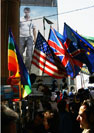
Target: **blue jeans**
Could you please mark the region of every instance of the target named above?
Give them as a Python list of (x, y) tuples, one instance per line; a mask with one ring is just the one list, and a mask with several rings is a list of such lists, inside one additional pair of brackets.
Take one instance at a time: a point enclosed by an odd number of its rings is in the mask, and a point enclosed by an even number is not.
[(27, 48), (26, 51), (26, 57), (24, 63), (25, 61), (25, 65), (28, 71), (30, 71), (31, 67), (31, 63), (33, 51), (33, 40), (32, 36), (28, 37), (20, 37), (20, 46), (19, 44), (20, 53), (23, 59), (23, 54), (25, 50), (25, 48)]

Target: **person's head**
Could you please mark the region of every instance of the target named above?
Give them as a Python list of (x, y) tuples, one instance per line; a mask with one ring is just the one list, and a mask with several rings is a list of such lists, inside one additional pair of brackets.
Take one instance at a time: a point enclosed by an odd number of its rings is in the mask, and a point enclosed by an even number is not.
[(34, 123), (36, 126), (42, 124), (43, 122), (44, 116), (42, 111), (41, 111), (39, 112), (38, 112), (35, 114)]
[(29, 7), (25, 7), (24, 9), (25, 17), (26, 17), (30, 16), (30, 8)]
[(59, 112), (64, 112), (66, 109), (66, 101), (65, 100), (61, 100), (57, 105)]
[(74, 90), (74, 86), (71, 86), (70, 91), (73, 91)]
[(50, 123), (51, 119), (52, 119), (54, 114), (53, 113), (51, 110), (49, 111), (45, 111), (44, 114), (44, 122), (43, 122), (45, 130), (48, 130), (49, 129), (51, 124)]
[(63, 78), (62, 81), (64, 84), (66, 82), (66, 78)]
[(80, 123), (80, 128), (85, 129), (92, 129), (93, 128), (94, 130), (94, 100), (88, 100), (90, 99), (83, 101), (82, 105), (80, 106), (79, 113), (77, 117), (77, 121), (81, 122)]
[(53, 83), (52, 84), (57, 86), (57, 80), (53, 80)]

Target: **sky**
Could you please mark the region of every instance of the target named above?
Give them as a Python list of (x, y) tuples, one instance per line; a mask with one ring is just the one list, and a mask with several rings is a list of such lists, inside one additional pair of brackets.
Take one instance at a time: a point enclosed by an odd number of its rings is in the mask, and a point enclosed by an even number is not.
[[(58, 3), (58, 14), (62, 14), (58, 16), (59, 26), (59, 31), (61, 34), (63, 30), (64, 22), (65, 22), (72, 28), (80, 34), (87, 36), (91, 36), (94, 37), (94, 0), (59, 0)], [(65, 12), (76, 10), (78, 9), (82, 9), (84, 10), (80, 10), (72, 12), (67, 13)], [(89, 8), (85, 9), (84, 8), (88, 7), (92, 6), (93, 6), (93, 8)], [(63, 13), (63, 14), (60, 13), (64, 12)]]
[[(94, 37), (94, 6), (94, 0), (58, 0), (57, 3), (58, 7), (50, 7), (32, 6), (27, 6), (31, 8), (31, 16), (36, 27), (37, 32), (39, 30), (44, 36), (43, 21), (43, 16), (48, 16), (50, 17), (45, 17), (50, 20), (55, 24), (51, 25), (62, 34), (63, 34), (64, 22), (65, 22), (72, 28), (80, 34), (85, 36), (89, 36)], [(46, 40), (48, 39), (50, 26), (46, 23), (45, 24), (46, 29), (45, 32), (45, 36)], [(25, 6), (21, 6), (20, 9), (20, 17), (22, 17), (24, 15), (23, 10)], [(84, 9), (84, 8), (92, 6), (93, 6), (92, 8), (90, 8)], [(77, 9), (81, 9), (82, 10), (74, 11)], [(54, 15), (56, 16), (51, 17), (49, 16)], [(72, 11), (74, 12), (71, 12)], [(57, 15), (58, 14), (60, 15)], [(35, 19), (37, 20), (34, 20)]]

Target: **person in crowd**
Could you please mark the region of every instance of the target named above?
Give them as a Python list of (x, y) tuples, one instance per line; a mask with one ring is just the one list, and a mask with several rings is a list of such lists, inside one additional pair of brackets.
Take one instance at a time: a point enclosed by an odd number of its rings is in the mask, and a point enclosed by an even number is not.
[[(30, 15), (30, 8), (29, 7), (25, 7), (24, 10), (24, 15), (25, 13), (24, 17), (21, 17), (20, 22), (20, 40), (19, 38), (20, 42), (19, 41), (20, 45), (20, 53), (23, 59), (23, 54), (25, 50), (26, 47), (27, 49), (26, 50), (26, 54), (25, 65), (28, 71), (30, 72), (31, 67), (31, 63), (33, 50), (33, 45), (35, 43), (36, 39), (36, 30), (35, 26), (32, 22)], [(34, 40), (34, 43), (33, 42)]]
[(48, 110), (50, 111), (45, 111), (44, 114), (44, 122), (43, 122), (45, 130), (47, 133), (58, 133), (59, 129), (59, 119), (58, 114), (56, 110)]
[(17, 133), (16, 122), (19, 118), (18, 114), (14, 111), (5, 105), (3, 103), (1, 106), (1, 132), (4, 133)]
[(79, 107), (80, 106), (77, 102), (76, 104), (73, 100), (73, 102), (70, 102), (69, 107), (69, 112), (71, 116), (71, 120), (73, 124), (72, 125), (72, 133), (82, 133), (82, 129), (80, 128), (79, 123), (76, 119), (77, 115), (78, 115)]
[(27, 123), (27, 126), (26, 126), (28, 133), (30, 132), (31, 133), (46, 133), (45, 130), (43, 123), (44, 119), (44, 116), (42, 111), (37, 112), (35, 113), (34, 120), (30, 121), (32, 122)]
[(53, 79), (52, 86), (52, 92), (58, 91), (58, 84), (56, 78), (54, 81)]
[(63, 78), (62, 81), (62, 88), (61, 89), (63, 90), (68, 88), (66, 78)]
[(59, 112), (59, 121), (60, 119), (59, 126), (59, 132), (57, 133), (72, 133), (72, 122), (70, 113), (66, 111), (66, 101), (62, 99), (57, 105)]
[(85, 99), (80, 107), (79, 112), (79, 113), (77, 117), (77, 121), (81, 122), (80, 123), (80, 128), (84, 129), (83, 130), (83, 132), (81, 133), (94, 133), (94, 100), (88, 99), (86, 101)]
[(43, 93), (44, 87), (43, 80), (42, 79), (38, 79), (40, 80), (37, 80), (37, 91), (41, 93), (42, 91)]

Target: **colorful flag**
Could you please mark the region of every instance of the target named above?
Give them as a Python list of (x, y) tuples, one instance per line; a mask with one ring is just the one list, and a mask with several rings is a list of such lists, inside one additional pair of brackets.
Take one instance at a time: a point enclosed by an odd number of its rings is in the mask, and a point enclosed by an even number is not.
[(19, 70), (19, 66), (17, 56), (15, 49), (14, 41), (12, 37), (11, 38), (11, 34), (10, 33), (8, 40), (8, 70), (13, 72), (13, 76), (18, 77), (20, 77)]
[(87, 41), (94, 47), (94, 37), (85, 36), (81, 36)]
[(48, 43), (52, 49), (54, 53), (59, 59), (62, 65), (63, 68), (64, 66), (66, 70), (68, 75), (69, 75), (73, 78), (77, 75), (78, 75), (79, 72), (81, 67), (82, 67), (82, 63), (81, 62), (74, 59), (73, 56), (73, 55), (69, 49), (70, 45), (71, 45), (71, 41), (69, 40), (66, 41), (64, 37), (62, 36), (64, 35), (62, 35), (54, 29), (52, 28), (51, 27), (50, 32)]
[(94, 73), (94, 47), (82, 37), (76, 32), (65, 23), (64, 24), (64, 31), (63, 36), (64, 34), (65, 39), (68, 39), (72, 41), (72, 45), (71, 46), (70, 51), (74, 51), (73, 52), (77, 50), (78, 51), (79, 51), (78, 55), (74, 55), (74, 57), (77, 61), (78, 60), (83, 63), (87, 65), (85, 66), (87, 66), (89, 71), (91, 74)]
[(62, 66), (61, 66), (59, 61), (52, 51), (47, 42), (41, 34), (42, 33), (38, 32), (36, 43), (34, 51), (34, 54), (32, 60), (32, 64), (33, 64), (43, 71), (45, 73), (53, 77), (58, 78), (62, 78), (67, 76), (66, 71), (63, 67), (62, 69)]
[(31, 92), (31, 84), (29, 75), (24, 64), (21, 56), (17, 46), (13, 37), (13, 35), (11, 31), (10, 29), (9, 33), (8, 46), (8, 70), (12, 72), (13, 72), (13, 76), (12, 76), (8, 78), (14, 79), (13, 84), (15, 84), (14, 82), (18, 81), (19, 83), (21, 79), (21, 87), (22, 85), (24, 89), (23, 90), (22, 96), (23, 98), (30, 94)]

